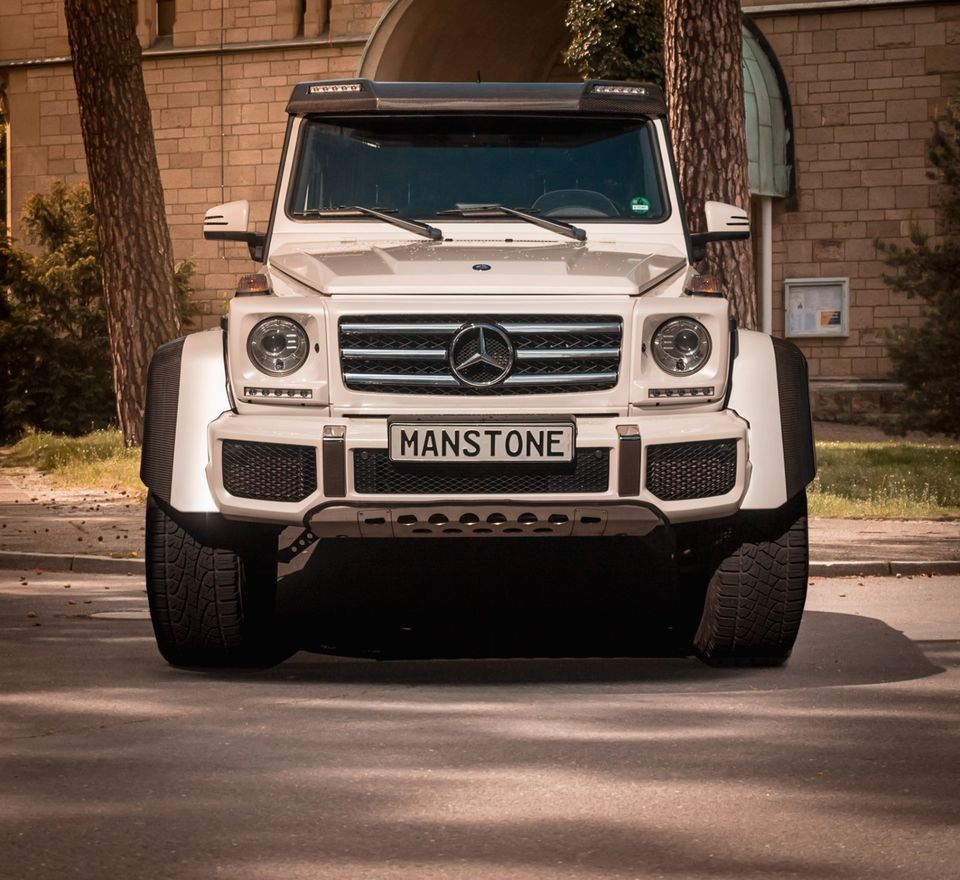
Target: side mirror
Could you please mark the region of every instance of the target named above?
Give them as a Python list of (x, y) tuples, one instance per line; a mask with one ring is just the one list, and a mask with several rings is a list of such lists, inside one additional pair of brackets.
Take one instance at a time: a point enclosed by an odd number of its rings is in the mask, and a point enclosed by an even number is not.
[(249, 201), (239, 200), (215, 206), (206, 212), (203, 224), (203, 237), (208, 240), (237, 241), (246, 243), (252, 259), (262, 262), (265, 243), (265, 235), (248, 231), (249, 217)]
[(711, 242), (749, 239), (750, 223), (746, 211), (733, 205), (714, 201), (707, 201), (704, 206), (707, 232), (690, 234), (692, 262), (697, 262), (706, 256), (706, 244)]

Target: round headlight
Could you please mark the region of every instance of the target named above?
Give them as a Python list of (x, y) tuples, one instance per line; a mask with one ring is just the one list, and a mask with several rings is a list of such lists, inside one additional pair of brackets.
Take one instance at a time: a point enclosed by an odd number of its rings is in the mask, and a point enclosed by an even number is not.
[(309, 342), (306, 332), (297, 322), (285, 317), (273, 316), (256, 323), (247, 340), (247, 351), (254, 364), (265, 373), (274, 376), (286, 375), (294, 372), (300, 368), (306, 360), (309, 350)]
[(676, 375), (689, 375), (699, 370), (708, 361), (712, 348), (710, 336), (703, 324), (693, 318), (672, 318), (660, 325), (653, 335), (651, 343), (652, 353), (657, 364), (666, 372)]

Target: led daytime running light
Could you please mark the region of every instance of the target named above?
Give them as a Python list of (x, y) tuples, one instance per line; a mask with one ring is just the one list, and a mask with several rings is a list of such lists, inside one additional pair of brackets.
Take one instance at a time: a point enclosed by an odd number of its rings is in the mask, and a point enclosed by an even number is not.
[(244, 396), (254, 398), (295, 399), (312, 399), (313, 394), (311, 389), (295, 388), (283, 388), (249, 387), (244, 388)]

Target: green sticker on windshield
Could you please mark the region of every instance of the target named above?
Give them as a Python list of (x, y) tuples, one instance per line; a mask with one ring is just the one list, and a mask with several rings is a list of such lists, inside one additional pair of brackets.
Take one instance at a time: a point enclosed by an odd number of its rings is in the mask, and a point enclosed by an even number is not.
[(650, 201), (644, 197), (639, 196), (633, 198), (630, 203), (631, 210), (633, 213), (642, 214), (649, 212), (650, 208)]

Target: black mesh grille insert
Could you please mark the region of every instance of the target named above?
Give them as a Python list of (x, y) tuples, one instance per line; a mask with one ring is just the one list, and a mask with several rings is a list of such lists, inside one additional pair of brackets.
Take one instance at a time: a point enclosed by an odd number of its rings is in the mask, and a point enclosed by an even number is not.
[(225, 440), (223, 444), (223, 481), (226, 491), (237, 497), (279, 502), (298, 502), (312, 494), (317, 487), (316, 451), (313, 446), (294, 445)]
[(427, 471), (398, 467), (390, 461), (386, 449), (358, 449), (353, 452), (355, 489), (358, 493), (377, 494), (474, 494), (595, 493), (607, 491), (609, 479), (609, 448), (584, 448), (577, 450), (574, 470), (568, 473), (530, 470), (471, 474), (461, 466), (452, 463), (449, 471), (437, 469)]
[(653, 445), (647, 448), (646, 489), (664, 502), (719, 496), (728, 492), (735, 486), (737, 462), (737, 444), (735, 439), (673, 444)]

